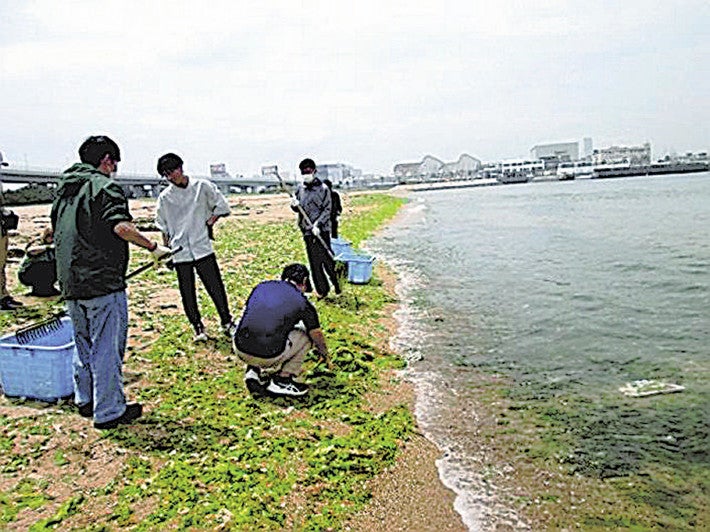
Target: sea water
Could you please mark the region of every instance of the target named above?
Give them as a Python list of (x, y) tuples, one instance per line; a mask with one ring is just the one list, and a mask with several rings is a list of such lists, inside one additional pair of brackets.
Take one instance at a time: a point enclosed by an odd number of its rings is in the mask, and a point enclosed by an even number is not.
[[(457, 493), (455, 506), (472, 531), (502, 525), (525, 529), (526, 524), (509, 505), (500, 505), (494, 477), (506, 471), (490, 471), (489, 461), (475, 433), (477, 390), (472, 384), (474, 372), (501, 375), (509, 382), (511, 397), (528, 405), (558, 397), (592, 406), (570, 422), (570, 431), (579, 436), (578, 471), (598, 478), (628, 474), (643, 468), (648, 461), (707, 461), (707, 426), (710, 362), (710, 174), (696, 174), (524, 184), (412, 193), (403, 213), (368, 247), (399, 271), (399, 332), (392, 345), (409, 359), (408, 377), (417, 385), (417, 422), (444, 453), (438, 465), (443, 482)], [(622, 385), (640, 379), (662, 380), (685, 386), (682, 402), (634, 403), (618, 391)]]

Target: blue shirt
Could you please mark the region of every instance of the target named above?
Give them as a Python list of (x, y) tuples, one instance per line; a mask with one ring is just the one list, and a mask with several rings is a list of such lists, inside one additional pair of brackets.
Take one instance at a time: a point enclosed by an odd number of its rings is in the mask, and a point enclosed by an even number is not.
[(320, 328), (319, 319), (315, 308), (295, 285), (288, 281), (266, 281), (257, 285), (250, 294), (236, 332), (235, 341), (237, 348), (244, 353), (263, 358), (272, 358), (278, 356), (285, 350), (288, 336), (298, 323), (302, 321), (307, 331)]

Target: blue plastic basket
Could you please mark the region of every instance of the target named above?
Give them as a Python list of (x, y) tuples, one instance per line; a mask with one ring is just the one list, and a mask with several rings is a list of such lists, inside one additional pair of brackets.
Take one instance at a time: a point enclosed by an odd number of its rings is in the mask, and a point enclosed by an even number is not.
[(331, 241), (331, 246), (333, 253), (336, 258), (353, 253), (352, 247), (350, 242), (346, 240), (338, 238), (332, 238)]
[(348, 268), (348, 281), (355, 284), (365, 284), (370, 281), (372, 274), (373, 263), (375, 259), (373, 256), (358, 254), (352, 254), (344, 257), (343, 260), (347, 262)]
[(70, 318), (65, 317), (61, 319), (61, 326), (34, 340), (32, 344), (19, 344), (14, 333), (0, 338), (0, 382), (5, 395), (11, 397), (23, 397), (48, 401), (53, 401), (73, 394), (73, 370), (72, 361), (75, 350), (73, 335), (73, 328)]

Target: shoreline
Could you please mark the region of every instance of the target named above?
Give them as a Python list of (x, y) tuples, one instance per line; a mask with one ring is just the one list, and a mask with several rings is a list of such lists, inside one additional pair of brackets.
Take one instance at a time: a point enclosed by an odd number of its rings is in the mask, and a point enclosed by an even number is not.
[[(506, 500), (500, 497), (499, 487), (493, 478), (486, 478), (486, 470), (495, 470), (502, 474), (509, 468), (506, 461), (490, 463), (488, 444), (479, 437), (479, 427), (488, 422), (489, 414), (473, 394), (466, 392), (466, 384), (475, 382), (483, 386), (490, 385), (481, 375), (476, 378), (464, 371), (449, 372), (447, 362), (432, 353), (426, 353), (425, 342), (430, 332), (426, 326), (427, 314), (413, 304), (412, 292), (426, 288), (427, 283), (418, 270), (402, 257), (388, 255), (384, 249), (376, 249), (373, 253), (379, 256), (396, 280), (394, 288), (398, 305), (393, 314), (397, 323), (389, 342), (390, 348), (407, 362), (407, 367), (400, 372), (413, 394), (412, 410), (419, 434), (436, 449), (436, 456), (432, 458), (436, 469), (436, 482), (448, 492), (449, 508), (454, 509), (456, 523), (460, 530), (486, 530), (500, 527), (526, 531), (531, 527)], [(375, 240), (386, 227), (397, 223), (411, 226), (422, 213), (422, 203), (412, 200), (403, 206), (394, 218), (374, 236)], [(445, 526), (438, 524), (431, 529), (453, 526), (451, 519)], [(439, 494), (439, 501), (448, 496)], [(462, 420), (468, 421), (461, 427)], [(449, 377), (442, 377), (445, 371)], [(462, 373), (468, 376), (462, 380)]]
[[(445, 530), (467, 530), (454, 507), (455, 493), (442, 483), (436, 463), (443, 456), (440, 449), (416, 428), (414, 434), (401, 448), (395, 463), (370, 480), (372, 491), (372, 498), (365, 508), (349, 519), (348, 530), (371, 530), (386, 522), (388, 530), (413, 530), (433, 527)], [(233, 216), (258, 217), (260, 223), (293, 219), (293, 214), (284, 199), (278, 195), (248, 197), (240, 196), (229, 196), (228, 200), (233, 208)], [(20, 226), (15, 234), (11, 234), (10, 247), (23, 249), (25, 244), (49, 224), (50, 204), (13, 207), (20, 217)], [(25, 295), (28, 289), (18, 283), (16, 274), (20, 258), (11, 258), (7, 267), (8, 289), (28, 306), (41, 300)], [(399, 375), (392, 378), (401, 382), (395, 388), (398, 399), (405, 397), (416, 423), (414, 384)], [(143, 223), (149, 216), (154, 200), (130, 200), (130, 208), (137, 224)], [(394, 294), (396, 282), (395, 273), (377, 264), (378, 272), (388, 293)], [(396, 306), (385, 312), (391, 333)], [(9, 408), (0, 406), (2, 413)], [(11, 405), (10, 410), (19, 408)]]

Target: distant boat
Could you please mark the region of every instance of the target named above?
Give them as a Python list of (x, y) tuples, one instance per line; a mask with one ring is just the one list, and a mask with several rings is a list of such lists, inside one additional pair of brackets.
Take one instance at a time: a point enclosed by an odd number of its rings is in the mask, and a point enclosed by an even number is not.
[(593, 175), (594, 165), (589, 161), (578, 161), (574, 162), (564, 162), (560, 163), (557, 169), (557, 175), (559, 180), (573, 180), (579, 178), (589, 178)]
[(534, 176), (532, 172), (519, 171), (517, 172), (505, 172), (500, 174), (495, 177), (500, 183), (505, 184), (509, 184), (526, 183), (532, 180)]

